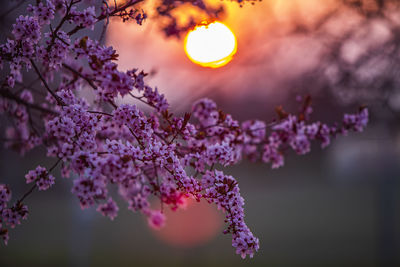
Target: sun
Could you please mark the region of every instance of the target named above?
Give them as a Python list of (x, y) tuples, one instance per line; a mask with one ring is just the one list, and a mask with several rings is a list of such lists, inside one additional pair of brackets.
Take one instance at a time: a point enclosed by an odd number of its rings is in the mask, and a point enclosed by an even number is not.
[(237, 41), (235, 36), (228, 26), (220, 22), (216, 21), (208, 24), (203, 23), (198, 25), (186, 35), (184, 42), (184, 47), (186, 54), (191, 61), (203, 67), (217, 68), (225, 65), (231, 61), (237, 50)]

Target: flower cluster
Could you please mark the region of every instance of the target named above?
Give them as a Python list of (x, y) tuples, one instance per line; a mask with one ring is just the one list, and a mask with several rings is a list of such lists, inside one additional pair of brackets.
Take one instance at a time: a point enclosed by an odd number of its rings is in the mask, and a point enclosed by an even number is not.
[(12, 97), (18, 99), (18, 102), (14, 101), (10, 101), (6, 98), (0, 98), (0, 114), (6, 114), (13, 118), (14, 125), (9, 127), (5, 128), (5, 136), (7, 140), (4, 145), (8, 148), (11, 148), (17, 151), (22, 155), (26, 152), (41, 144), (41, 139), (34, 130), (30, 130), (30, 110), (29, 106), (33, 104), (33, 97), (31, 92), (27, 90), (24, 90), (20, 93), (14, 96), (9, 90), (0, 91), (1, 96)]
[(368, 122), (369, 116), (368, 109), (364, 107), (363, 106), (358, 114), (345, 114), (344, 117), (343, 121), (344, 127), (344, 131), (348, 130), (352, 130), (358, 132), (362, 132)]
[(13, 229), (16, 225), (20, 224), (22, 219), (27, 219), (28, 211), (27, 206), (18, 201), (13, 207), (9, 207), (9, 203), (11, 199), (11, 192), (8, 186), (0, 183), (0, 238), (2, 238), (4, 243), (7, 244), (9, 239), (8, 230), (6, 227), (9, 226)]
[(88, 28), (93, 30), (96, 20), (95, 8), (96, 7), (92, 6), (87, 8), (82, 11), (78, 11), (74, 6), (71, 10), (71, 16), (70, 20), (78, 26)]
[(20, 15), (17, 19), (15, 25), (14, 23), (12, 33), (15, 38), (16, 41), (27, 41), (38, 42), (41, 36), (40, 25), (38, 19), (34, 17)]
[(119, 209), (115, 202), (112, 198), (109, 198), (107, 202), (98, 206), (97, 211), (101, 212), (104, 216), (107, 216), (112, 220), (116, 217)]
[[(0, 87), (0, 113), (8, 116), (12, 122), (5, 130), (6, 146), (23, 153), (39, 145), (45, 147), (48, 157), (57, 158), (56, 164), (49, 169), (39, 166), (25, 174), (26, 182), (35, 184), (28, 194), (35, 190), (48, 190), (55, 182), (55, 177), (50, 173), (58, 164), (62, 165), (62, 176), (73, 178), (72, 193), (78, 198), (82, 209), (94, 207), (97, 211), (113, 220), (118, 214), (117, 198), (113, 199), (110, 192), (116, 188), (120, 197), (132, 211), (141, 213), (146, 216), (150, 226), (157, 229), (167, 223), (163, 212), (151, 206), (150, 198), (158, 198), (164, 207), (174, 210), (181, 208), (187, 198), (204, 199), (217, 205), (226, 216), (226, 234), (232, 234), (232, 245), (244, 259), (248, 254), (251, 258), (259, 248), (259, 241), (245, 224), (244, 200), (241, 196), (238, 183), (234, 177), (223, 173), (222, 167), (239, 163), (244, 158), (271, 163), (273, 169), (283, 166), (285, 154), (289, 148), (301, 156), (311, 151), (311, 142), (318, 141), (323, 148), (328, 145), (333, 137), (353, 131), (360, 132), (368, 123), (368, 111), (365, 107), (357, 113), (345, 115), (342, 123), (332, 126), (319, 122), (310, 122), (312, 109), (308, 98), (304, 99), (303, 107), (298, 114), (289, 114), (278, 109), (278, 118), (269, 123), (257, 120), (251, 120), (240, 123), (231, 116), (220, 110), (215, 102), (209, 99), (203, 99), (194, 103), (192, 110), (183, 116), (176, 116), (171, 113), (165, 97), (145, 82), (146, 73), (133, 69), (126, 71), (119, 70), (117, 62), (118, 56), (115, 50), (89, 37), (77, 37), (76, 33), (86, 28), (92, 28), (97, 22), (119, 14), (123, 19), (128, 9), (141, 1), (129, 1), (123, 6), (103, 6), (96, 18), (96, 8), (79, 6), (81, 1), (46, 0), (28, 7), (29, 16), (20, 16), (12, 28), (13, 37), (0, 46), (1, 62), (9, 62), (8, 82)], [(23, 203), (24, 197), (10, 207), (11, 192), (7, 186), (0, 184), (0, 235), (6, 243), (8, 239), (7, 225), (12, 228), (27, 216), (27, 208)], [(23, 83), (22, 65), (41, 81), (40, 91)], [(139, 102), (151, 108), (152, 112), (146, 113), (135, 104), (119, 104), (120, 98)], [(94, 101), (86, 97), (82, 90), (91, 90), (96, 97)], [(71, 23), (73, 28), (69, 32), (63, 27), (65, 22)], [(195, 1), (199, 6), (203, 1)]]
[(25, 179), (26, 177), (26, 182), (29, 183), (35, 182), (39, 190), (46, 190), (50, 188), (55, 182), (55, 178), (53, 175), (49, 174), (47, 170), (43, 167), (39, 166), (34, 170), (30, 170), (27, 175), (26, 173)]
[(204, 197), (211, 202), (216, 203), (218, 207), (224, 210), (226, 214), (226, 219), (228, 226), (224, 233), (232, 233), (232, 244), (236, 249), (236, 253), (241, 255), (243, 259), (248, 255), (253, 258), (253, 253), (259, 249), (259, 240), (255, 237), (247, 226), (244, 221), (244, 199), (240, 196), (238, 184), (236, 180), (232, 176), (226, 175), (221, 171), (207, 171), (202, 178), (202, 183), (205, 188), (205, 192)]
[(49, 24), (52, 19), (54, 19), (55, 11), (55, 6), (53, 2), (54, 1), (51, 1), (47, 0), (45, 4), (42, 2), (40, 2), (36, 5), (29, 5), (27, 11), (34, 14), (34, 17), (36, 17), (38, 21), (41, 25), (45, 24)]
[(11, 198), (11, 194), (10, 190), (6, 185), (2, 184), (0, 184), (0, 215), (1, 213), (0, 222), (0, 236), (4, 243), (7, 244), (9, 239), (8, 231), (9, 230), (2, 225), (6, 222), (4, 222), (3, 213), (4, 210), (6, 210), (8, 203), (9, 202)]

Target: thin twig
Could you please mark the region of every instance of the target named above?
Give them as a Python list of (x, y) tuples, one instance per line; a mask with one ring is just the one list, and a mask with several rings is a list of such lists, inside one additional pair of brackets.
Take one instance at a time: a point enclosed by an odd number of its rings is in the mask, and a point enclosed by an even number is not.
[(89, 113), (98, 114), (102, 115), (111, 116), (111, 117), (114, 115), (105, 112), (97, 111), (86, 111)]
[(66, 69), (70, 71), (84, 80), (95, 90), (97, 90), (97, 86), (94, 84), (92, 80), (81, 73), (70, 66), (64, 63), (61, 65)]
[(17, 207), (21, 202), (22, 204), (23, 200), (31, 194), (37, 186), (36, 183), (29, 189), (30, 190), (26, 192), (22, 197), (22, 198), (17, 201)]
[(58, 37), (58, 32), (66, 21), (68, 20), (70, 15), (69, 13), (73, 5), (81, 1), (75, 2), (71, 0), (70, 4), (68, 5), (66, 5), (66, 11), (65, 15), (57, 26), (55, 30), (53, 31), (52, 32), (52, 38), (49, 45), (48, 44), (47, 51), (50, 51), (55, 42), (55, 38)]
[[(32, 193), (37, 186), (36, 183), (35, 183), (18, 201), (17, 199), (17, 206), (25, 200), (26, 198), (27, 197)], [(58, 158), (58, 159), (48, 171), (49, 174), (57, 165), (58, 165), (61, 160), (61, 158)]]
[(30, 61), (34, 69), (38, 75), (40, 79), (43, 83), (46, 89), (52, 96), (57, 102), (60, 106), (66, 106), (66, 105), (63, 100), (52, 91), (44, 78), (37, 67), (32, 59)]
[(58, 112), (43, 107), (36, 104), (30, 103), (24, 100), (13, 94), (8, 90), (6, 89), (2, 89), (4, 90), (0, 90), (0, 96), (13, 100), (19, 104), (21, 104), (25, 106), (42, 112), (47, 113), (54, 115), (58, 115)]
[(104, 1), (102, 2), (107, 6), (107, 10), (106, 12), (107, 18), (106, 22), (103, 27), (99, 40), (101, 42), (103, 39), (105, 35), (105, 33), (109, 24), (109, 18), (108, 11), (109, 7), (107, 1), (102, 0)]
[[(101, 21), (109, 16), (112, 16), (126, 9), (143, 1), (144, 0), (138, 0), (136, 1), (130, 1), (124, 5), (116, 9), (110, 13), (106, 15), (101, 15), (97, 17), (97, 19), (96, 23), (100, 21)], [(70, 36), (74, 34), (80, 30), (86, 28), (82, 26), (76, 26), (75, 28), (68, 32), (68, 36), (69, 34)]]

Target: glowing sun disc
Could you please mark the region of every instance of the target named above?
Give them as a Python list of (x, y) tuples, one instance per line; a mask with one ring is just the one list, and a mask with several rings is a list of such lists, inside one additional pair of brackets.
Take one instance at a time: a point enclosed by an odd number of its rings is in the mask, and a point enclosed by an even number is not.
[(216, 21), (206, 25), (199, 25), (189, 32), (186, 37), (184, 42), (184, 46), (186, 54), (191, 61), (203, 67), (217, 68), (223, 66), (230, 62), (237, 50), (237, 41), (233, 32), (223, 23)]

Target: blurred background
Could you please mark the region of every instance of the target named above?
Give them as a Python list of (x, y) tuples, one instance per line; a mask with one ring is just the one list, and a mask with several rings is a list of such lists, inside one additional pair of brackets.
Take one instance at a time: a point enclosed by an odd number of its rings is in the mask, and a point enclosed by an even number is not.
[[(233, 252), (230, 236), (223, 235), (223, 217), (215, 207), (204, 203), (188, 203), (186, 210), (168, 215), (166, 228), (160, 231), (151, 230), (142, 216), (128, 211), (121, 200), (119, 216), (112, 222), (93, 210), (80, 211), (78, 200), (70, 193), (72, 180), (58, 178), (52, 190), (31, 195), (26, 201), (30, 211), (29, 219), (10, 232), (9, 246), (0, 246), (0, 266), (294, 266), (400, 266), (400, 10), (400, 3), (396, 0), (263, 0), (262, 2), (246, 3), (241, 7), (236, 3), (227, 1), (208, 1), (210, 5), (224, 5), (224, 11), (217, 17), (231, 28), (238, 40), (238, 51), (233, 60), (225, 66), (217, 69), (204, 68), (194, 64), (186, 57), (183, 47), (183, 38), (172, 36), (166, 37), (164, 21), (152, 13), (142, 26), (111, 19), (104, 42), (118, 50), (120, 69), (138, 68), (149, 72), (148, 83), (159, 88), (169, 100), (173, 111), (179, 114), (189, 110), (192, 102), (202, 97), (213, 98), (222, 109), (242, 121), (248, 119), (272, 120), (275, 106), (282, 104), (287, 111), (297, 112), (296, 95), (312, 95), (314, 111), (313, 119), (331, 122), (340, 120), (343, 113), (356, 111), (359, 106), (365, 104), (370, 108), (371, 121), (365, 132), (338, 138), (331, 146), (322, 150), (316, 144), (310, 154), (303, 156), (289, 154), (283, 169), (273, 170), (267, 165), (245, 162), (225, 170), (237, 179), (246, 202), (246, 222), (260, 241), (260, 249), (253, 259), (242, 259)], [(2, 147), (0, 151), (0, 182), (10, 184), (15, 198), (28, 189), (23, 178), (26, 172), (39, 164), (50, 166), (54, 162), (45, 158), (45, 152), (39, 149), (32, 151), (21, 158), (17, 154)], [(1, 40), (4, 41), (16, 16), (24, 9), (25, 2), (17, 9), (11, 8), (22, 1), (2, 1), (0, 9)], [(203, 17), (202, 11), (184, 4), (176, 13), (179, 23), (185, 24), (190, 16)], [(83, 33), (98, 36), (102, 29), (101, 25), (92, 32)]]

